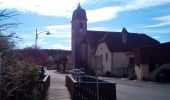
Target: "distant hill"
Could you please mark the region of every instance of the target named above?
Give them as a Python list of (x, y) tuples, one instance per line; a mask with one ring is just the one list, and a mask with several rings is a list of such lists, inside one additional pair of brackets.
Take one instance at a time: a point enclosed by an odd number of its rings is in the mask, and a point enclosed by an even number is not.
[(71, 54), (71, 51), (67, 50), (55, 49), (41, 49), (45, 51), (46, 51), (49, 56), (53, 55), (62, 54)]
[[(67, 50), (55, 49), (43, 49), (41, 50), (45, 51), (48, 55), (49, 56), (60, 54), (67, 54), (67, 55), (71, 54), (71, 51)], [(17, 49), (13, 51), (17, 53), (22, 51), (24, 49)]]

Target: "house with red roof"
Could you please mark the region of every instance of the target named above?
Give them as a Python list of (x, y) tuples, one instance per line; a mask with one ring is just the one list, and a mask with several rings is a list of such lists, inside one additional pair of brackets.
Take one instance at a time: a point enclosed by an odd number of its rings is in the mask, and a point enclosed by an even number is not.
[(93, 70), (95, 72), (97, 71), (101, 73), (99, 74), (105, 74), (103, 73), (109, 72), (113, 75), (118, 75), (122, 76), (123, 75), (122, 71), (127, 73), (128, 69), (129, 59), (127, 55), (128, 54), (133, 52), (133, 49), (146, 46), (154, 45), (159, 43), (158, 41), (144, 34), (136, 33), (132, 33), (128, 32), (124, 27), (121, 32), (117, 32), (101, 31), (95, 31), (87, 30), (87, 24), (88, 18), (87, 20), (86, 12), (79, 4), (78, 6), (73, 13), (72, 17), (71, 26), (72, 26), (71, 30), (72, 34), (72, 64), (73, 68), (81, 68), (89, 70)]

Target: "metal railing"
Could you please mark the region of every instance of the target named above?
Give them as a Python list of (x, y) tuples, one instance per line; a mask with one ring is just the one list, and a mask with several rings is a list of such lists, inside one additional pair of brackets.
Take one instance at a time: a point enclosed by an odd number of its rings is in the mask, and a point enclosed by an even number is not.
[(116, 84), (114, 83), (109, 82), (101, 80), (98, 80), (98, 90), (96, 85), (97, 83), (96, 78), (89, 76), (81, 77), (81, 81), (76, 81), (72, 76), (68, 75), (66, 77), (66, 85), (71, 95), (72, 100), (97, 100), (97, 89), (99, 93), (98, 98), (99, 96), (99, 100), (116, 100)]

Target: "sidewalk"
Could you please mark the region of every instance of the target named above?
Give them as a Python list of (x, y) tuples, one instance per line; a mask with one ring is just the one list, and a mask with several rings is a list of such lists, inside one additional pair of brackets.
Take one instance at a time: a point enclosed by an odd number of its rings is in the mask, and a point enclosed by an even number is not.
[(71, 100), (70, 97), (70, 95), (68, 91), (66, 86), (65, 85), (65, 74), (60, 74), (58, 73), (54, 70), (47, 70), (46, 73), (47, 74), (51, 76), (51, 83), (49, 89), (47, 93), (46, 99), (44, 100)]
[(145, 84), (149, 84), (162, 85), (170, 85), (170, 82), (161, 82), (163, 83), (157, 82), (148, 81), (138, 80), (130, 80), (127, 78), (117, 78), (103, 77), (99, 77), (99, 79), (107, 80), (107, 81), (119, 83), (139, 83), (143, 84), (141, 83)]

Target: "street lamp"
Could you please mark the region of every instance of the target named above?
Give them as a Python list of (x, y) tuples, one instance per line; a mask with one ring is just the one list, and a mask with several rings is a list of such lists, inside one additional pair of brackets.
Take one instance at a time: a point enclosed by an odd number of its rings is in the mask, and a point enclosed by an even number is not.
[(36, 30), (36, 34), (35, 41), (35, 49), (37, 49), (37, 46), (38, 34), (42, 33), (46, 33), (46, 35), (50, 35), (51, 33), (48, 31), (37, 32), (37, 28)]
[[(35, 53), (37, 49), (37, 46), (38, 34), (42, 33), (46, 33), (46, 35), (50, 35), (51, 33), (48, 31), (37, 32), (37, 28), (36, 30), (35, 43)], [(36, 62), (37, 54), (35, 54), (35, 64)]]

